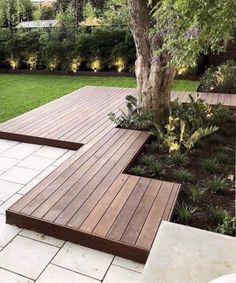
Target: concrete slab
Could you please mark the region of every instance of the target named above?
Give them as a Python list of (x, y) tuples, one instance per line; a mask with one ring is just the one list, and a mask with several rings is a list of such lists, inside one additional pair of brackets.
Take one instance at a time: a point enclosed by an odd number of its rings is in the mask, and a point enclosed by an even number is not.
[(206, 283), (218, 277), (232, 273), (236, 273), (236, 240), (235, 238), (197, 229), (185, 226), (167, 222), (162, 222), (160, 229), (156, 238), (144, 270), (140, 283), (151, 283), (155, 282), (168, 283)]

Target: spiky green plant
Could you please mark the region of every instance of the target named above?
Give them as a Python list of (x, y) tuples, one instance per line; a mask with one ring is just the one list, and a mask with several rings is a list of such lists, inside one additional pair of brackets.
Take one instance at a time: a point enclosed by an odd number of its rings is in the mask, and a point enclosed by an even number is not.
[(188, 188), (188, 193), (190, 198), (193, 203), (199, 203), (200, 201), (200, 200), (206, 191), (206, 189), (198, 184), (196, 185), (190, 185)]
[(208, 206), (210, 214), (213, 219), (213, 220), (217, 222), (217, 224), (222, 224), (224, 221), (225, 217), (229, 216), (229, 214), (223, 207), (216, 205), (218, 206), (209, 205), (211, 206)]
[(229, 188), (229, 184), (226, 180), (226, 179), (220, 176), (216, 176), (216, 174), (214, 177), (206, 182), (206, 188), (210, 190), (212, 194), (213, 193), (218, 193), (223, 190)]
[(198, 208), (195, 206), (187, 204), (183, 202), (180, 204), (179, 202), (177, 205), (176, 212), (178, 220), (181, 223), (187, 225), (192, 221), (193, 217), (197, 215)]
[(222, 151), (217, 151), (215, 154), (215, 158), (217, 159), (219, 163), (228, 163), (229, 159), (229, 156), (226, 152)]
[(139, 175), (143, 175), (145, 171), (143, 167), (139, 165), (132, 167), (129, 171), (131, 174), (141, 176)]
[(144, 154), (146, 155), (142, 155), (140, 159), (140, 163), (144, 165), (149, 167), (153, 162), (154, 161), (154, 157), (152, 155), (148, 155)]
[(206, 158), (208, 159), (204, 159), (202, 162), (202, 166), (205, 171), (209, 173), (215, 173), (217, 170), (219, 166), (219, 163), (217, 159), (215, 158)]
[(183, 182), (185, 182), (189, 181), (192, 177), (192, 175), (187, 169), (183, 168), (178, 168), (180, 169), (176, 169), (174, 172), (174, 174), (178, 181)]
[(149, 167), (150, 171), (151, 171), (152, 175), (157, 177), (163, 175), (164, 175), (165, 172), (163, 163), (159, 161), (154, 161), (156, 162), (152, 162)]
[(176, 152), (170, 155), (170, 160), (171, 164), (172, 164), (176, 166), (180, 167), (184, 166), (184, 165), (186, 162), (186, 156), (180, 152)]

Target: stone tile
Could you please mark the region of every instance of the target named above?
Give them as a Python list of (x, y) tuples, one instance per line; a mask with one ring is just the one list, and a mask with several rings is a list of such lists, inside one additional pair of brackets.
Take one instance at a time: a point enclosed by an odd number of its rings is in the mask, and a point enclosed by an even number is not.
[(119, 257), (115, 257), (114, 262), (113, 260), (113, 264), (124, 268), (132, 270), (138, 272), (142, 273), (144, 268), (144, 265), (137, 262), (136, 262)]
[(1, 156), (0, 157), (0, 171), (4, 171), (8, 170), (18, 163), (19, 161), (19, 159), (12, 158)]
[[(106, 283), (135, 283), (139, 282), (139, 281), (141, 274), (137, 272), (123, 268), (119, 266), (112, 265), (108, 271), (108, 272), (105, 277), (103, 282)], [(158, 281), (153, 281), (153, 283), (156, 282)], [(161, 282), (163, 281), (159, 281), (157, 282)]]
[(18, 193), (23, 195), (30, 191), (32, 189), (39, 183), (41, 182), (41, 179), (38, 179), (37, 177), (35, 178), (26, 185), (22, 187), (22, 188)]
[(50, 166), (42, 172), (37, 176), (37, 179), (41, 181), (44, 179), (58, 167), (55, 166)]
[(75, 151), (71, 151), (71, 150), (67, 152), (63, 155), (63, 156), (56, 160), (53, 164), (54, 166), (58, 166), (60, 165), (73, 155), (75, 154)]
[(4, 214), (5, 216), (5, 211), (17, 201), (22, 197), (22, 195), (16, 194), (14, 195), (5, 202), (2, 203), (0, 207), (0, 214)]
[(0, 246), (3, 247), (9, 243), (21, 230), (21, 229), (15, 226), (6, 224), (5, 222), (6, 220), (4, 215), (0, 215)]
[(0, 254), (0, 267), (4, 268), (8, 270), (27, 277), (31, 279), (36, 279), (48, 264), (55, 255), (58, 250), (59, 249), (50, 245), (44, 244), (37, 241), (26, 238), (24, 237), (18, 236), (2, 250)]
[(62, 248), (55, 258), (54, 257), (53, 263), (62, 267), (70, 269), (70, 270), (78, 272), (82, 274), (90, 276), (96, 279), (102, 280), (113, 259), (112, 255), (107, 254), (91, 249), (87, 248), (67, 242)]
[(35, 152), (34, 155), (48, 158), (53, 159), (55, 160), (59, 158), (67, 152), (69, 150), (64, 149), (51, 147), (47, 146), (43, 146), (43, 147)]
[(20, 143), (18, 142), (7, 140), (0, 139), (0, 153), (4, 152), (9, 149), (17, 145), (18, 144)]
[(16, 193), (21, 189), (23, 185), (18, 184), (2, 180), (0, 180), (0, 200), (4, 202)]
[(0, 282), (3, 283), (33, 283), (33, 281), (29, 279), (16, 274), (2, 269), (0, 267)]
[(35, 282), (38, 283), (98, 283), (101, 282), (96, 280), (68, 270), (50, 264), (41, 275), (37, 281)]
[(2, 155), (3, 156), (19, 159), (23, 159), (27, 157), (33, 153), (37, 150), (41, 148), (41, 146), (40, 145), (30, 144), (22, 143), (20, 143), (15, 146), (4, 152)]
[(39, 175), (39, 171), (34, 170), (26, 168), (18, 167), (16, 166), (12, 168), (5, 173), (0, 176), (0, 179), (24, 185), (31, 181), (34, 178), (38, 175)]
[(236, 238), (222, 235), (198, 229), (176, 224), (163, 221), (161, 225), (144, 269), (141, 282), (143, 283), (164, 282), (178, 283), (182, 282), (195, 283), (206, 283), (220, 276), (232, 273), (236, 273)]
[(53, 160), (48, 158), (37, 156), (31, 155), (19, 163), (18, 164), (17, 166), (42, 171), (46, 169), (48, 167), (53, 163)]
[(43, 234), (34, 232), (29, 230), (23, 229), (20, 234), (22, 236), (30, 238), (47, 244), (53, 245), (57, 247), (62, 247), (62, 246), (64, 243), (64, 241), (51, 237), (48, 236)]

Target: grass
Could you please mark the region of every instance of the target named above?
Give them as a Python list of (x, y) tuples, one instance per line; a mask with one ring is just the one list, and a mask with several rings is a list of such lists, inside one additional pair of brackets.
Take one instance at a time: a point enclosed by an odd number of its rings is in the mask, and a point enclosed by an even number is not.
[[(82, 77), (60, 76), (46, 75), (4, 74), (0, 74), (0, 122), (3, 122), (42, 105), (84, 86), (91, 85), (96, 86), (119, 87), (136, 87), (136, 82), (134, 78), (108, 77)], [(199, 82), (193, 81), (189, 81), (179, 80), (174, 82), (173, 88), (174, 90), (189, 91), (196, 91)]]

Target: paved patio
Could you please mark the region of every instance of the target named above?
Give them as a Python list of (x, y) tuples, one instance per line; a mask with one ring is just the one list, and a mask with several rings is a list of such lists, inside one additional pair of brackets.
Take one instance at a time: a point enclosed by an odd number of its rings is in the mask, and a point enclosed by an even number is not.
[(41, 283), (65, 283), (69, 282), (90, 283), (102, 282), (109, 283), (137, 283), (143, 269), (143, 265), (117, 257), (90, 249), (77, 245), (52, 238), (10, 225), (5, 224), (5, 210), (30, 190), (74, 153), (73, 151), (50, 147), (30, 144), (26, 144), (12, 141), (0, 140), (0, 250), (0, 282), (15, 283), (30, 283), (34, 282)]

